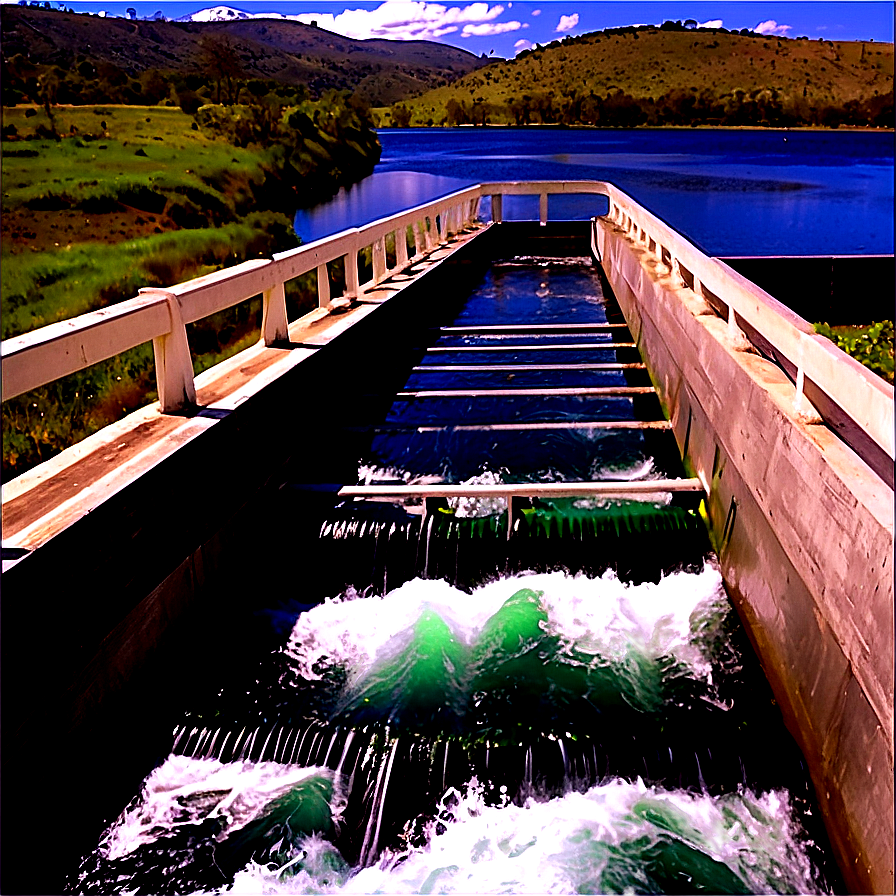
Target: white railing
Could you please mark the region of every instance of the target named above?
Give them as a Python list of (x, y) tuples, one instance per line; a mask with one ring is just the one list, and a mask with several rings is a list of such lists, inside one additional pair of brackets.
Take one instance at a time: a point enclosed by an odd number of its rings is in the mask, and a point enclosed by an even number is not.
[[(379, 284), (477, 225), (481, 198), (491, 197), (491, 221), (502, 223), (504, 195), (538, 195), (540, 224), (549, 220), (549, 196), (563, 194), (589, 194), (609, 197), (609, 212), (605, 217), (700, 295), (710, 293), (726, 304), (733, 333), (738, 317), (797, 369), (797, 402), (802, 401), (802, 385), (806, 377), (854, 420), (890, 457), (894, 457), (893, 388), (813, 331), (812, 326), (719, 260), (710, 257), (611, 184), (599, 181), (483, 183), (356, 229), (349, 230), (263, 260), (255, 260), (164, 289), (143, 289), (136, 298), (2, 342), (2, 400), (11, 398), (152, 340), (160, 404), (164, 412), (178, 411), (195, 404), (196, 396), (186, 325), (262, 294), (263, 298), (262, 342), (272, 346), (289, 338), (284, 284), (306, 273), (317, 271), (319, 309), (334, 310), (361, 297)], [(331, 297), (328, 265), (344, 258), (345, 286), (342, 296)], [(370, 248), (373, 276), (365, 283), (359, 283), (358, 252)], [(394, 264), (388, 263), (387, 240), (394, 240)], [(413, 255), (408, 247), (407, 234), (413, 233)], [(598, 240), (597, 223), (592, 238)]]
[(718, 299), (727, 306), (729, 330), (732, 336), (743, 337), (737, 324), (738, 319), (759, 336), (778, 358), (786, 359), (796, 371), (795, 410), (804, 410), (808, 404), (803, 397), (804, 382), (807, 378), (832, 402), (841, 408), (866, 435), (893, 460), (895, 442), (893, 387), (842, 351), (831, 340), (815, 333), (813, 326), (720, 260), (706, 255), (674, 230), (611, 184), (605, 184), (610, 206), (607, 219), (625, 232), (630, 239), (648, 251), (685, 285), (699, 295)]
[[(268, 346), (288, 339), (285, 283), (312, 270), (317, 270), (319, 308), (331, 309), (352, 301), (390, 276), (416, 262), (476, 223), (481, 193), (475, 186), (360, 228), (349, 230), (265, 259), (254, 260), (166, 288), (144, 288), (136, 298), (4, 341), (2, 345), (2, 400), (6, 400), (124, 352), (146, 342), (153, 341), (159, 401), (163, 412), (175, 412), (195, 404), (196, 396), (186, 325), (261, 295), (263, 299), (262, 340)], [(331, 298), (327, 265), (344, 258), (345, 288), (341, 297)], [(359, 284), (358, 252), (366, 248), (372, 249), (372, 278)], [(387, 238), (394, 239), (395, 262), (389, 265)], [(413, 233), (414, 249), (410, 255), (407, 236), (409, 227)]]

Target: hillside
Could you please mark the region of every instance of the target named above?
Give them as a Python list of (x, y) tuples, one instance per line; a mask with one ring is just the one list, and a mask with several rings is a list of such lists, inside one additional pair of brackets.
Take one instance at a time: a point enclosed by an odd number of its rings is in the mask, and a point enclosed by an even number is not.
[(0, 48), (2, 52), (4, 93), (16, 89), (26, 95), (27, 77), (40, 77), (33, 67), (53, 66), (57, 78), (95, 71), (112, 81), (138, 78), (151, 70), (197, 76), (208, 75), (208, 41), (225, 41), (234, 49), (242, 78), (269, 79), (293, 86), (303, 85), (314, 98), (328, 89), (351, 90), (373, 105), (386, 105), (441, 85), (480, 66), (481, 60), (465, 50), (433, 42), (402, 42), (383, 40), (354, 40), (290, 20), (256, 19), (206, 23), (128, 20), (3, 4), (0, 14)]
[(484, 68), (404, 104), (410, 113), (409, 124), (482, 122), (483, 115), (491, 123), (547, 123), (564, 121), (563, 111), (573, 111), (567, 123), (600, 123), (600, 106), (626, 96), (642, 109), (672, 96), (679, 105), (719, 102), (735, 104), (764, 93), (763, 102), (772, 99), (782, 107), (787, 104), (795, 111), (874, 101), (893, 91), (894, 48), (892, 43), (809, 41), (730, 32), (720, 29), (672, 30), (644, 26), (593, 33), (556, 42)]

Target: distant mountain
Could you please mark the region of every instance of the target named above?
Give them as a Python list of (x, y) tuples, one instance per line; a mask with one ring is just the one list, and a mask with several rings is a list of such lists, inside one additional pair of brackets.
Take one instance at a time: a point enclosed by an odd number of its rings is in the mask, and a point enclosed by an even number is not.
[[(188, 15), (177, 18), (175, 21), (182, 22), (210, 22), (233, 21), (239, 19), (253, 18), (256, 14), (251, 14), (245, 11), (225, 6), (217, 6), (194, 12)], [(271, 14), (278, 18), (283, 17), (278, 14)]]
[(295, 20), (255, 17), (230, 7), (214, 7), (193, 15), (207, 15), (210, 20), (181, 22), (133, 20), (3, 4), (0, 16), (0, 50), (5, 68), (14, 58), (32, 65), (57, 66), (67, 72), (84, 65), (111, 65), (133, 79), (147, 70), (204, 75), (201, 40), (208, 35), (229, 38), (246, 78), (270, 79), (293, 85), (304, 84), (314, 96), (329, 88), (352, 90), (374, 105), (387, 105), (449, 82), (480, 67), (485, 61), (462, 49), (429, 41), (353, 40)]

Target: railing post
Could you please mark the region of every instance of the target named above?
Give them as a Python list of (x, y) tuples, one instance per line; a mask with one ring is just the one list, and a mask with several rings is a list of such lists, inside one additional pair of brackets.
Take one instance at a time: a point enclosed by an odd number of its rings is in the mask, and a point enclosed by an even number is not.
[(326, 262), (317, 266), (316, 270), (317, 274), (318, 307), (328, 309), (331, 307), (331, 298), (328, 268)]
[(386, 258), (385, 237), (381, 237), (374, 241), (372, 248), (372, 259), (373, 281), (375, 285), (383, 281), (386, 275)]
[(421, 221), (415, 221), (412, 227), (415, 247), (415, 257), (419, 257), (424, 252), (425, 242), (425, 238), (424, 229), (426, 225), (426, 220), (425, 218)]
[(164, 296), (168, 307), (170, 318), (170, 332), (153, 339), (153, 345), (158, 396), (162, 412), (167, 413), (186, 410), (196, 405), (196, 394), (192, 361), (179, 301), (176, 295), (171, 291), (154, 288), (144, 288), (139, 290), (140, 295), (153, 294)]
[(408, 262), (407, 229), (405, 225), (394, 232), (396, 257), (396, 269), (401, 270), (407, 266)]
[(540, 226), (546, 226), (548, 218), (548, 195), (546, 192), (542, 192), (539, 197), (539, 220)]
[(493, 223), (503, 223), (503, 194), (491, 195), (491, 214)]
[(800, 421), (806, 424), (823, 424), (824, 420), (817, 410), (805, 396), (804, 391), (805, 374), (804, 369), (804, 358), (806, 342), (812, 338), (808, 333), (800, 332), (798, 339), (796, 366), (797, 366), (795, 387), (794, 410)]
[(431, 251), (435, 244), (433, 232), (436, 226), (436, 222), (434, 217), (427, 216), (424, 220), (424, 243), (425, 251)]
[[(740, 339), (741, 333), (736, 321), (736, 314), (733, 306), (729, 301), (728, 308), (728, 316), (727, 327), (729, 339), (730, 339), (734, 342)], [(801, 377), (802, 373), (800, 369), (798, 376)], [(801, 391), (801, 384), (800, 386), (798, 391)]]
[(356, 245), (352, 247), (345, 257), (345, 290), (344, 297), (348, 299), (353, 299), (357, 297), (359, 293), (358, 255)]
[(265, 345), (270, 346), (278, 342), (288, 341), (288, 324), (286, 307), (285, 286), (281, 281), (263, 294), (262, 338)]

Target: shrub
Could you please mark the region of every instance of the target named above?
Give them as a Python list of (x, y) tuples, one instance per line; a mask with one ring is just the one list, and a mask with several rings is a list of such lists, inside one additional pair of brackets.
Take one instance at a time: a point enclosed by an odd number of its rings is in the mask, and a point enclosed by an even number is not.
[(832, 327), (825, 323), (819, 323), (815, 325), (816, 332), (832, 340), (838, 347), (889, 382), (894, 383), (894, 321), (880, 321), (865, 327)]

